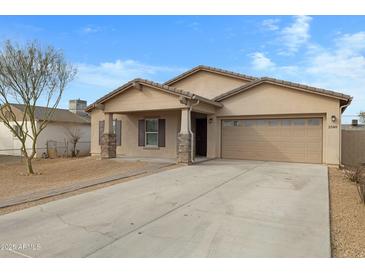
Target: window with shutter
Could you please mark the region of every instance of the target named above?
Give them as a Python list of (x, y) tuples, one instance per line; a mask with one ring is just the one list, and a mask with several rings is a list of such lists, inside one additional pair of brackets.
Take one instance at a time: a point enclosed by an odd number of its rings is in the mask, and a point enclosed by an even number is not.
[(121, 146), (121, 140), (122, 130), (121, 132), (122, 128), (122, 121), (120, 120), (116, 120), (115, 125), (115, 130), (116, 140), (116, 144), (117, 146)]
[(138, 146), (145, 146), (145, 120), (141, 119), (143, 120), (138, 120)]
[(159, 127), (158, 123), (158, 119), (146, 119), (145, 122), (145, 146), (150, 147), (158, 147), (158, 131)]
[(159, 119), (158, 134), (158, 146), (161, 147), (165, 147), (165, 134), (166, 120), (164, 119)]

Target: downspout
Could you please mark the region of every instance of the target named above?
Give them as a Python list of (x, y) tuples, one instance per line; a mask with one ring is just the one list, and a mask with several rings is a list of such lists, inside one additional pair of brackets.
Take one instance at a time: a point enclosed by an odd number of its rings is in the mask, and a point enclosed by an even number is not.
[[(191, 123), (192, 125), (191, 118), (191, 114), (192, 108), (200, 103), (200, 102), (199, 98), (194, 104), (190, 104), (189, 108), (188, 119), (188, 127), (189, 133), (191, 137), (191, 160), (193, 164), (194, 162), (194, 133), (192, 132)], [(193, 95), (191, 99), (194, 100), (196, 99), (195, 95)]]
[(349, 106), (351, 102), (351, 98), (345, 105), (341, 106), (340, 107), (339, 127), (340, 134), (339, 145), (339, 159), (340, 163), (339, 164), (340, 168), (342, 168), (345, 166), (342, 163), (342, 117), (343, 109)]

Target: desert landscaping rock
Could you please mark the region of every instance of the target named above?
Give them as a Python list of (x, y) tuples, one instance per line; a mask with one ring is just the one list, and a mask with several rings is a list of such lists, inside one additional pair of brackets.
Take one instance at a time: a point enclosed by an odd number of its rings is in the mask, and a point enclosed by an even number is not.
[(365, 206), (360, 201), (355, 184), (346, 179), (344, 175), (344, 171), (336, 168), (329, 168), (330, 186), (331, 208), (331, 227), (332, 249), (332, 257), (365, 257)]

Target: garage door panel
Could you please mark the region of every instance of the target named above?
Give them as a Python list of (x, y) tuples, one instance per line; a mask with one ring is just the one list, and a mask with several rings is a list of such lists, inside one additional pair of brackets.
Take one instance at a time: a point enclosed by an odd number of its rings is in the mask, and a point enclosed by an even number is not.
[(308, 137), (312, 137), (316, 139), (317, 141), (317, 139), (322, 137), (322, 133), (321, 130), (320, 130), (317, 128), (310, 128), (312, 129), (307, 129), (307, 135)]
[(292, 119), (251, 119), (225, 120), (222, 124), (222, 158), (262, 160), (280, 161), (297, 162), (322, 163), (322, 118), (294, 118)]

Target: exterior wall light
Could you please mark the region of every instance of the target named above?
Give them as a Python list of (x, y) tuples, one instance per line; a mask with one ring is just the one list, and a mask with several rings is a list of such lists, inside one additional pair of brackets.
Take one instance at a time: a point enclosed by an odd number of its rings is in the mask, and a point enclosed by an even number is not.
[(334, 122), (336, 122), (337, 119), (335, 115), (332, 115), (331, 117), (331, 121)]

